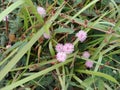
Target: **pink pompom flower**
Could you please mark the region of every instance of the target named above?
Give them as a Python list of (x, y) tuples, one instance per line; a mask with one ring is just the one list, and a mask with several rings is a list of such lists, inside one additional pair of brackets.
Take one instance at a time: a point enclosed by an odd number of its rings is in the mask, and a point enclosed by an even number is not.
[(43, 35), (45, 39), (50, 39), (51, 36), (49, 34), (45, 33)]
[(37, 7), (37, 12), (43, 17), (47, 16), (46, 15), (46, 10), (42, 7), (38, 6), (40, 7)]
[(70, 43), (66, 43), (63, 47), (63, 51), (67, 54), (71, 54), (74, 50), (74, 45)]
[(63, 44), (58, 43), (55, 48), (56, 51), (59, 52), (63, 52)]
[(66, 60), (67, 56), (65, 52), (58, 52), (56, 56), (57, 60), (60, 62), (64, 62)]
[(90, 53), (88, 51), (84, 51), (82, 55), (82, 57), (87, 58), (91, 57), (90, 56)]
[(86, 60), (85, 66), (88, 68), (92, 68), (93, 66), (93, 62), (88, 60), (87, 62)]
[(85, 31), (81, 30), (76, 34), (76, 36), (81, 42), (85, 41), (87, 37), (87, 33)]

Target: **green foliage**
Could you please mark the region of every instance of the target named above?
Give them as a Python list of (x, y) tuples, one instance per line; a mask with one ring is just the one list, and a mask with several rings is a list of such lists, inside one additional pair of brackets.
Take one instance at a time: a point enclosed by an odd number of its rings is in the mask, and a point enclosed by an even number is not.
[(59, 28), (55, 30), (55, 33), (67, 33), (71, 34), (75, 31), (69, 28)]
[[(120, 84), (120, 39), (119, 41), (120, 35), (120, 20), (119, 22), (120, 16), (120, 0), (1, 0), (0, 3), (0, 48), (0, 90), (18, 89), (27, 90), (88, 90), (119, 90)], [(67, 54), (67, 59), (63, 62), (58, 62), (56, 58), (57, 51), (56, 50), (56, 44), (61, 43), (63, 44), (68, 43), (72, 43), (74, 46), (74, 52), (70, 54)], [(84, 42), (80, 42), (76, 35), (81, 29), (87, 33), (87, 37)], [(38, 6), (45, 8), (46, 12), (46, 16), (42, 17), (37, 11)], [(91, 54), (89, 58), (85, 58), (83, 55), (83, 51), (87, 51)], [(88, 60), (93, 62), (93, 66), (90, 68), (85, 65)], [(49, 39), (45, 38), (45, 34), (51, 35)], [(8, 19), (4, 20), (2, 19), (8, 15)], [(11, 47), (7, 48), (8, 45), (11, 45)]]

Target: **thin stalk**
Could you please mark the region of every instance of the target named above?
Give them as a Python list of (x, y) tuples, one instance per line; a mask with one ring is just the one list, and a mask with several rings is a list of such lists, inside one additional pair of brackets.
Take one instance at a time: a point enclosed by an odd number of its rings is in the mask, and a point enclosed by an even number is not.
[(60, 73), (58, 68), (57, 67), (56, 71), (61, 85), (62, 90), (65, 90), (65, 86)]
[[(92, 2), (87, 5), (83, 8), (71, 18), (71, 20), (74, 19), (84, 11), (94, 4), (100, 0), (93, 0)], [(67, 21), (65, 24), (67, 25), (70, 21)]]

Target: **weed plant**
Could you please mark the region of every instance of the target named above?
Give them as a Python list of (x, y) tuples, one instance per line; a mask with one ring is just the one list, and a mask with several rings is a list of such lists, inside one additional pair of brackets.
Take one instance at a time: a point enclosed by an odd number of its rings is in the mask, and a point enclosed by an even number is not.
[(0, 90), (120, 90), (120, 0), (0, 0)]

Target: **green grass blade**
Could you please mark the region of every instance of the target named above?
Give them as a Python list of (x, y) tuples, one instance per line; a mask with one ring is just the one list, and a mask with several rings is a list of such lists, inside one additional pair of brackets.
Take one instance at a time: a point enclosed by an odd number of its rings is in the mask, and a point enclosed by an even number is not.
[(116, 79), (111, 76), (104, 73), (92, 71), (84, 70), (75, 70), (78, 72), (82, 73), (89, 74), (97, 76), (102, 77), (113, 82), (117, 84), (119, 84), (119, 83)]
[(15, 2), (15, 3), (10, 6), (0, 14), (0, 21), (1, 23), (2, 19), (15, 9), (19, 7), (18, 6), (22, 5), (24, 2), (24, 0), (19, 0)]
[(41, 76), (51, 71), (64, 65), (72, 61), (74, 59), (70, 59), (65, 62), (61, 63), (60, 63), (46, 69), (34, 74), (23, 79), (14, 83), (3, 88), (0, 90), (10, 90), (25, 83), (36, 78)]
[(96, 72), (97, 72), (102, 61), (103, 56), (100, 52), (99, 57), (99, 58), (97, 62), (100, 64), (96, 64), (96, 66), (94, 70)]
[(50, 40), (49, 45), (49, 50), (52, 56), (55, 56), (55, 52), (53, 48), (52, 42)]
[[(84, 11), (89, 8), (89, 7), (93, 5), (100, 0), (93, 0), (92, 2), (87, 5), (83, 8), (71, 18), (71, 20), (74, 19)], [(64, 24), (67, 24), (71, 21), (69, 21)]]
[(79, 78), (77, 76), (73, 75), (73, 78), (79, 83), (86, 88), (89, 88), (89, 90), (94, 90), (92, 88), (85, 83)]
[(103, 41), (100, 45), (96, 50), (94, 54), (94, 55), (90, 58), (94, 60), (96, 57), (101, 51), (108, 43), (110, 40), (112, 36), (113, 35), (106, 35), (105, 38), (106, 42), (107, 41), (106, 43), (103, 39)]
[(59, 28), (53, 31), (56, 33), (69, 33), (70, 34), (74, 33), (74, 30), (70, 28)]

